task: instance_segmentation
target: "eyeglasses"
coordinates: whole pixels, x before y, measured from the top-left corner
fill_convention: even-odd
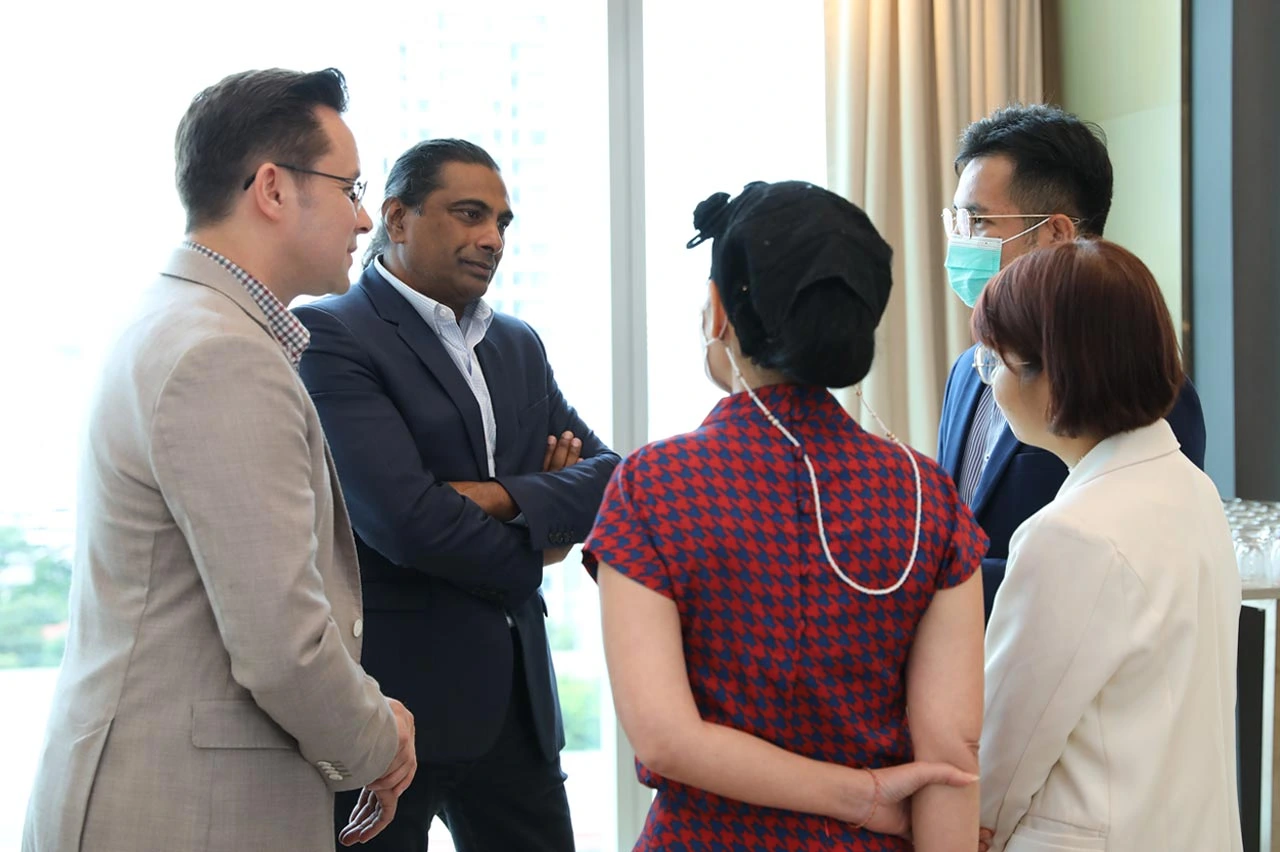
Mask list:
[[[984,345],[980,345],[975,349],[973,365],[980,379],[984,384],[991,385],[998,370],[1003,367],[1014,366],[1027,366],[1030,362],[1025,361],[1007,362],[995,351]]]
[[[972,238],[974,225],[990,219],[1008,219],[1012,218],[1029,219],[1047,219],[1056,214],[1048,213],[1022,214],[992,214],[976,215],[966,208],[951,209],[947,208],[942,211],[941,215],[945,232],[949,237],[952,233],[964,239]],[[1081,220],[1072,217],[1073,224],[1079,225]]]
[[[346,185],[343,190],[355,208],[359,208],[367,187],[367,181],[327,173],[283,163],[275,163],[279,167],[297,173],[318,176],[334,180]],[[256,178],[256,172],[247,178],[243,186],[243,190],[248,190]]]

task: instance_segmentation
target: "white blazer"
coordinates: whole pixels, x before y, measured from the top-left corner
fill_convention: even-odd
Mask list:
[[[1216,488],[1182,453],[1169,425],[1161,422],[1102,441],[1073,469],[1054,500],[1020,526],[1012,538],[1006,578],[996,597],[986,636],[985,718],[980,752],[982,824],[995,830],[993,849],[1011,852],[1134,852],[1138,850],[1234,852],[1242,848],[1237,799],[1235,724],[1237,628],[1242,595],[1228,526]]]

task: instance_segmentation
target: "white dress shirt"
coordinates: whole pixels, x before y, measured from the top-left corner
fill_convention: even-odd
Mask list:
[[[379,257],[374,260],[375,268],[410,304],[442,342],[451,358],[468,384],[480,408],[484,432],[489,478],[496,475],[494,460],[496,441],[496,423],[491,396],[480,364],[475,354],[475,348],[484,338],[493,318],[493,309],[481,298],[467,306],[461,318],[456,317],[452,309],[411,288],[386,269]]]
[[[960,480],[958,484],[959,495],[964,503],[972,508],[983,473],[997,442],[1007,425],[1007,420],[995,402],[992,387],[986,384],[983,389],[968,432],[962,458]]]
[[[1238,852],[1242,845],[1238,807],[1235,729],[1237,631],[1242,592],[1227,521],[1215,485],[1183,455],[1167,421],[1104,439],[1075,466],[1053,501],[1025,522],[1012,537],[1006,578],[998,591],[986,635],[985,719],[980,748],[982,824],[995,830],[992,852],[1139,852]]]

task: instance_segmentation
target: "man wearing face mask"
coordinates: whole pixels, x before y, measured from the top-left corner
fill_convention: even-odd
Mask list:
[[[949,242],[946,264],[951,289],[971,308],[994,273],[1030,250],[1079,237],[1101,237],[1112,202],[1113,172],[1101,130],[1056,107],[1044,105],[1008,106],[969,126],[962,134],[955,164],[959,177],[953,206],[942,213]],[[1020,524],[1052,500],[1067,476],[1067,469],[1054,454],[1018,442],[975,368],[975,346],[958,357],[948,377],[940,426],[938,460],[956,481],[960,493],[991,541],[982,567],[987,616],[1004,575],[1010,537]],[[1186,457],[1203,469],[1205,444],[1204,420],[1198,395],[1188,378],[1168,419]]]

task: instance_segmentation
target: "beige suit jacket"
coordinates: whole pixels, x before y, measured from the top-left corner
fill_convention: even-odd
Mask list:
[[[266,317],[232,275],[203,255],[177,250],[110,355],[91,409],[79,487],[77,550],[71,594],[70,634],[24,832],[23,852],[333,849],[332,792],[364,785],[386,772],[397,746],[395,720],[376,683],[360,668],[361,594],[352,533],[318,417],[303,384],[268,329]]]
[[[1182,454],[1169,423],[1163,421],[1105,439],[1071,471],[1055,500],[1027,520],[1013,535],[1006,579],[998,590],[986,636],[986,709],[980,749],[982,824],[995,830],[992,852],[1240,852],[1241,834],[1236,784],[1236,659],[1241,590],[1227,521],[1214,483]]]

